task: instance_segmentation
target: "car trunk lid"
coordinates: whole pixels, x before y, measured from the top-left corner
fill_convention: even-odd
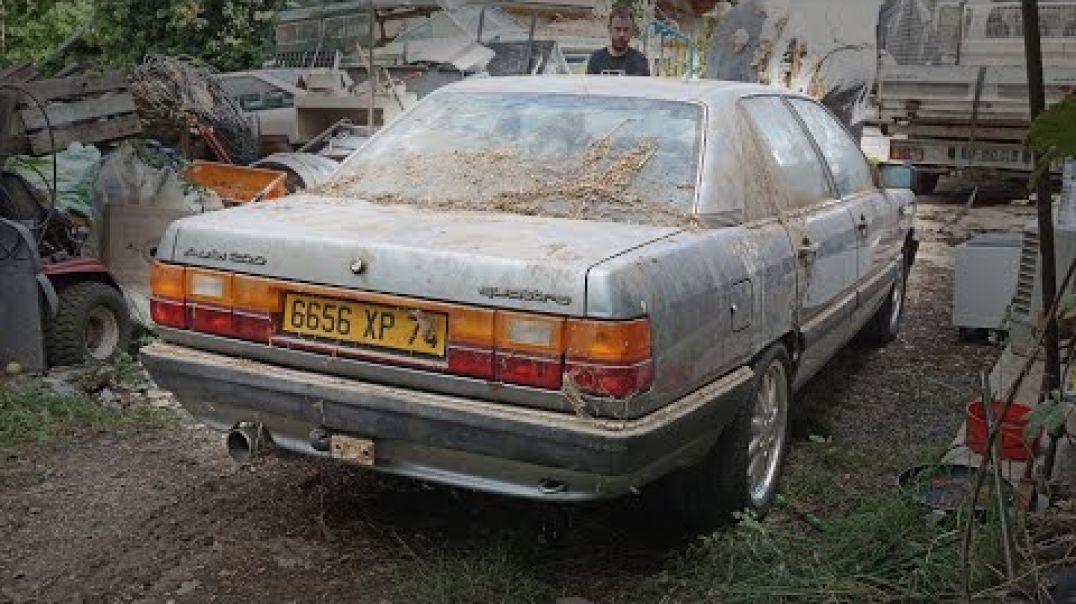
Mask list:
[[[161,249],[158,257],[184,264],[303,282],[434,300],[579,316],[585,315],[587,269],[604,260],[683,230],[678,228],[490,213],[431,211],[309,195],[298,195],[278,200],[178,220],[163,240],[175,242],[171,250]]]

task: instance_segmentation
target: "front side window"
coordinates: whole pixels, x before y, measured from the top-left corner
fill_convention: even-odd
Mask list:
[[[633,98],[523,92],[443,92],[431,97],[374,139],[344,167],[342,177],[330,191],[369,201],[402,203],[435,209],[488,210],[527,214],[646,223],[677,222],[693,212],[700,150],[703,109],[692,103]]]
[[[833,176],[839,197],[845,197],[869,190],[874,188],[872,172],[861,150],[849,134],[837,120],[821,106],[814,102],[802,99],[790,99],[791,104],[804,121],[811,135],[819,146]]]
[[[749,97],[742,102],[771,162],[773,175],[781,189],[786,192],[790,209],[807,207],[832,197],[824,169],[804,130],[779,97]]]

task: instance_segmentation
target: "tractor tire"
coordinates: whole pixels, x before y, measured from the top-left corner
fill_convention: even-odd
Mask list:
[[[50,366],[78,365],[88,360],[107,361],[127,349],[130,343],[132,326],[126,303],[122,295],[114,286],[98,281],[81,281],[60,286],[57,291],[59,303],[57,315],[46,321],[45,339],[47,358]]]

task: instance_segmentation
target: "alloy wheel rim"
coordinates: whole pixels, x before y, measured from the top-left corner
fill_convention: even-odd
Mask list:
[[[775,487],[780,459],[786,436],[786,421],[788,397],[787,374],[783,364],[776,360],[766,370],[762,377],[754,405],[751,420],[751,435],[748,452],[748,475],[749,493],[752,505],[757,508],[765,505]]]

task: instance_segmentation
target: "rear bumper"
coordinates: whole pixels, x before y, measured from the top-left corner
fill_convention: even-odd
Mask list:
[[[548,501],[579,501],[619,497],[703,455],[751,392],[753,372],[746,366],[645,417],[631,420],[606,420],[525,408],[370,383],[241,359],[162,342],[144,348],[140,356],[156,383],[174,392],[182,404],[198,419],[216,430],[227,431],[242,422],[261,423],[275,447],[312,455],[329,456],[311,445],[311,432],[321,430],[375,441],[375,470],[484,491]],[[554,492],[542,486],[552,483],[565,487]]]

